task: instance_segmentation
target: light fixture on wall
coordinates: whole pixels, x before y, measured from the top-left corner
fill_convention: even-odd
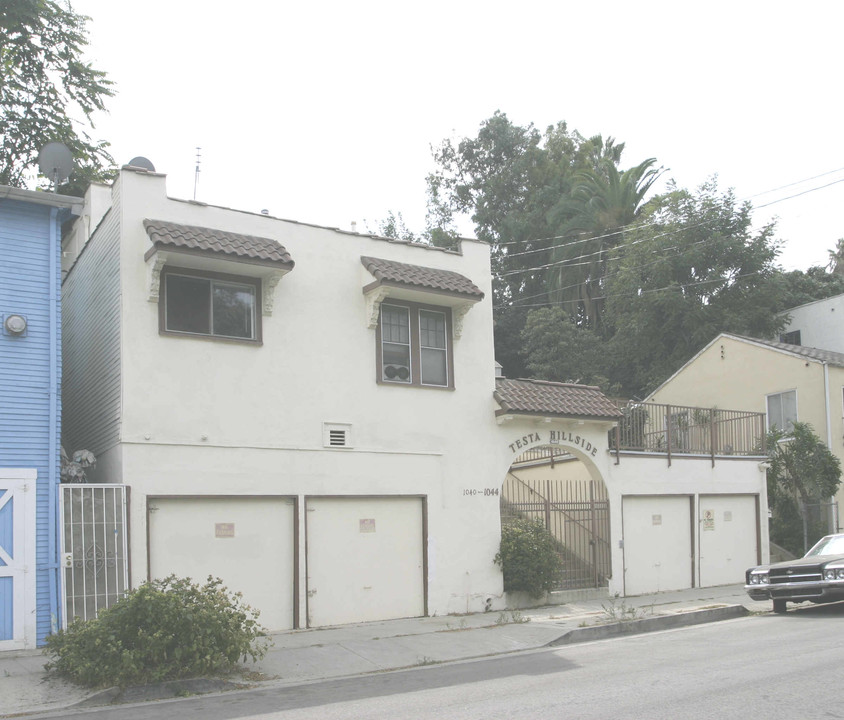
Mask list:
[[[22,336],[26,332],[28,323],[25,316],[18,314],[9,314],[4,318],[3,327],[7,334],[15,336]]]

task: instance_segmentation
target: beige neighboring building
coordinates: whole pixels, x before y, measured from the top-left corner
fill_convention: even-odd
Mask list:
[[[646,401],[675,405],[717,408],[733,408],[766,413],[766,426],[787,429],[793,420],[809,423],[834,454],[844,463],[844,353],[721,333],[648,397]],[[839,506],[844,499],[844,492],[839,491],[837,498]]]

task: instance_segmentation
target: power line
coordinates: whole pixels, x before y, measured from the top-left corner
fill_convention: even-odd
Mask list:
[[[514,253],[507,253],[504,257],[517,257],[559,248],[563,248],[590,241],[609,238],[633,227],[647,227],[656,223],[632,223],[617,227],[608,231],[604,235],[591,236],[556,245]],[[752,195],[737,201],[741,205],[753,198],[771,193],[839,172],[844,171],[843,167],[800,180]],[[754,210],[763,208],[844,182],[844,178],[818,187],[808,189],[802,192],[753,207]],[[532,238],[495,244],[500,248],[515,245],[520,245],[532,242],[542,242],[567,239],[568,235],[557,235],[544,238]]]

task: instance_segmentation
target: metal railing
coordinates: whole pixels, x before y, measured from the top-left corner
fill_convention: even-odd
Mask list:
[[[763,456],[766,452],[766,431],[764,413],[652,403],[630,403],[621,408],[622,415],[616,428],[610,432],[609,444],[616,454],[617,462],[621,451],[666,454],[670,463],[672,455],[710,455],[714,466],[715,456]]]

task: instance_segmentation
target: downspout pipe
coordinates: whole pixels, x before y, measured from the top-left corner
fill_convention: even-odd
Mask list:
[[[827,362],[823,362],[824,378],[824,390],[826,418],[827,444],[830,451],[834,453],[832,438],[831,417],[830,387],[829,372],[829,366]],[[830,505],[834,514],[833,522],[836,531],[840,531],[838,510],[835,501],[835,496],[830,497]]]
[[[59,411],[60,399],[59,390],[61,378],[60,353],[60,300],[58,292],[58,283],[60,248],[60,208],[52,208],[50,216],[49,245],[49,370],[49,438],[48,491],[48,562],[47,569],[49,581],[50,615],[51,632],[56,633],[60,626],[60,612],[58,600],[58,525],[57,502],[58,484],[60,415]]]
[[[829,367],[828,362],[823,362],[824,380],[825,414],[826,425],[827,445],[831,451],[832,449],[831,409],[830,398],[830,390]]]

